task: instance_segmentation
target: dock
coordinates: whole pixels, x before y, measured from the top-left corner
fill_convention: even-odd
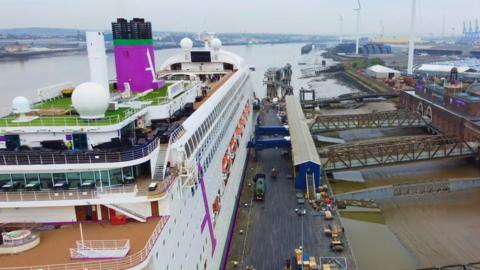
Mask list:
[[[334,252],[329,248],[332,238],[324,234],[324,228],[328,225],[342,227],[338,214],[334,211],[332,220],[325,220],[324,216],[312,208],[308,203],[302,204],[297,204],[297,195],[299,191],[295,189],[295,181],[293,175],[293,164],[291,156],[286,157],[280,154],[282,150],[273,148],[260,151],[255,161],[252,154],[248,162],[238,210],[229,254],[227,260],[226,269],[245,269],[250,266],[257,270],[283,269],[287,260],[294,262],[294,250],[302,247],[305,255],[315,258],[318,266],[320,262],[335,261],[346,263],[346,268],[339,269],[357,269],[354,257],[345,236],[340,237],[345,247],[343,252]],[[258,173],[267,174],[265,201],[253,201],[253,176]],[[262,111],[258,115],[264,125],[281,125],[275,109],[268,112]],[[269,176],[272,168],[276,168],[278,175],[274,180]],[[298,215],[302,208],[306,210],[304,215]]]

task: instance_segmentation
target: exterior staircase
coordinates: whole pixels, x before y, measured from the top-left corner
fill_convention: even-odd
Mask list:
[[[167,151],[163,149],[160,149],[157,160],[155,166],[154,174],[153,179],[157,181],[160,181],[164,180],[165,160]]]
[[[147,217],[143,215],[131,210],[121,206],[117,204],[108,204],[105,206],[123,214],[128,217],[136,220],[140,222],[145,222],[147,221]]]

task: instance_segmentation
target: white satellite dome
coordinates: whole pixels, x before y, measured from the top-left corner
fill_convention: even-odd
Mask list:
[[[191,50],[193,46],[193,43],[191,39],[187,37],[183,38],[180,42],[180,45],[183,50]]]
[[[108,109],[110,99],[108,90],[101,85],[97,83],[93,82],[88,82],[80,84],[76,87],[72,94],[71,101],[72,99],[72,104],[82,119],[94,119],[103,118],[107,109]]]
[[[24,114],[30,112],[31,112],[31,104],[29,100],[26,97],[20,96],[16,97],[12,100],[12,109],[13,113],[18,114]]]
[[[222,44],[221,40],[217,38],[215,38],[211,40],[211,47],[215,50],[219,50],[221,48]]]

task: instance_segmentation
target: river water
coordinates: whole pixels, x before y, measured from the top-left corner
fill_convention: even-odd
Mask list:
[[[0,103],[1,108],[10,106],[11,101],[14,97],[22,95],[33,101],[37,101],[36,89],[55,84],[67,82],[78,84],[89,80],[88,59],[86,53],[74,55],[58,56],[15,61],[0,62],[0,90],[3,94]],[[281,67],[288,63],[292,64],[293,72],[292,84],[296,92],[301,87],[310,88],[309,83],[317,92],[317,96],[330,97],[352,92],[356,90],[330,79],[312,83],[310,79],[298,79],[301,75],[301,68],[308,67],[308,64],[321,64],[322,59],[318,50],[306,56],[300,55],[300,49],[305,44],[279,44],[277,45],[250,45],[225,47],[224,49],[236,53],[241,56],[251,65],[255,66],[256,70],[252,76],[257,95],[263,96],[265,92],[263,81],[264,72],[270,67]],[[167,58],[182,51],[179,49],[165,49],[155,51],[155,60],[158,68]],[[107,58],[108,63],[109,79],[115,79],[114,58],[110,53]],[[307,66],[299,66],[298,62],[306,62]],[[327,60],[327,65],[333,62]]]

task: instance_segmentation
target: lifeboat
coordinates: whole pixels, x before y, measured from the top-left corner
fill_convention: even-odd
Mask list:
[[[246,119],[245,121],[244,117],[242,117],[239,122],[243,129],[244,126],[245,128],[246,123]]]
[[[235,137],[233,137],[230,142],[229,147],[229,149],[230,157],[232,161],[235,159],[236,152],[238,145],[237,141]]]
[[[222,165],[222,172],[224,180],[228,179],[230,173],[231,161],[230,157],[227,152],[223,158]]]
[[[235,134],[240,137],[244,134],[241,133],[243,132],[241,127],[239,126],[237,126],[235,133]]]
[[[214,214],[218,214],[220,211],[221,206],[220,203],[220,199],[218,195],[215,199],[215,200],[213,204],[213,210]]]

